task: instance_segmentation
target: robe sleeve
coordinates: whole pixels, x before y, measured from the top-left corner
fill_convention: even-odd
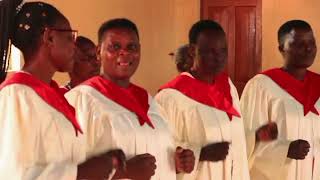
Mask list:
[[[246,146],[243,145],[246,144],[246,141],[244,129],[243,122],[242,118],[236,118],[231,121],[231,131],[232,145],[231,143],[232,149],[232,160],[233,158],[232,167],[232,179],[234,179],[249,180],[250,178],[248,164],[248,162],[246,154]],[[231,94],[233,97],[233,104],[238,110],[240,109],[238,93],[235,87],[232,83],[233,82],[229,81],[231,85]]]
[[[110,147],[110,150],[113,146],[113,137],[111,124],[106,113],[100,111],[99,104],[91,94],[84,90],[79,88],[80,89],[75,89],[70,91],[65,95],[69,103],[74,107],[76,112],[76,116],[80,124],[83,129],[86,143],[86,159],[96,156],[105,152],[100,149],[96,146],[101,143],[102,139],[105,147]],[[106,152],[109,149],[105,149]]]
[[[253,169],[261,175],[270,179],[279,179],[279,177],[284,177],[288,171],[288,167],[290,160],[287,156],[289,145],[291,142],[283,138],[279,138],[273,141],[269,142],[262,142],[256,143],[255,134],[256,130],[260,127],[272,121],[274,121],[279,125],[277,120],[272,120],[270,112],[272,108],[271,96],[263,85],[263,81],[264,79],[256,77],[248,82],[243,92],[240,104],[246,134],[247,148],[249,161],[249,165],[250,171]]]
[[[26,97],[28,97],[27,93],[23,90],[19,90],[19,88],[15,85],[11,85],[2,89],[0,93],[0,106],[1,110],[0,117],[0,130],[1,134],[0,139],[0,179],[6,179],[17,180],[24,179],[26,174],[31,171],[35,169],[35,158],[37,152],[36,143],[38,128],[41,125],[35,123],[35,119],[32,111],[33,108],[28,106],[28,102]],[[33,173],[35,178],[41,175],[43,171],[40,170],[35,173]]]
[[[312,176],[316,177],[320,177],[320,139],[318,138],[314,140],[314,150],[315,148],[314,154],[314,158],[315,156],[313,164],[314,168],[313,166],[314,170],[314,175]]]
[[[77,120],[78,120],[80,124],[83,131],[85,141],[86,151],[86,159],[89,159],[93,157],[98,156],[114,148],[113,138],[114,138],[112,131],[112,127],[107,115],[103,112],[101,112],[99,107],[99,103],[96,102],[94,97],[89,93],[83,89],[79,88],[75,88],[67,93],[65,95],[69,103],[75,108]]]
[[[166,90],[163,90],[157,94],[155,98],[158,103],[160,106],[160,113],[168,123],[170,130],[171,130],[174,137],[176,146],[180,146],[186,149],[188,149],[192,150],[195,156],[195,164],[194,169],[190,174],[182,173],[181,173],[177,175],[177,179],[190,180],[192,180],[196,178],[196,174],[198,167],[199,162],[200,154],[202,147],[190,143],[186,134],[185,120],[183,110],[179,106],[175,98],[170,96],[170,92],[166,92]]]

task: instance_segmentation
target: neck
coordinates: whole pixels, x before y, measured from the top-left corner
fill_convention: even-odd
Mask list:
[[[42,81],[48,84],[50,84],[51,81],[53,76],[56,71],[56,69],[52,67],[52,66],[48,60],[43,60],[43,58],[39,57],[35,57],[37,58],[27,59],[26,58],[26,62],[22,69],[22,70],[27,72],[31,74]]]
[[[282,69],[287,72],[295,78],[299,80],[303,80],[307,71],[307,69],[305,68],[297,68],[288,66],[284,66]]]
[[[214,83],[214,78],[215,74],[204,73],[199,71],[192,71],[190,72],[194,78],[204,82],[210,84]]]
[[[78,78],[72,77],[70,81],[70,85],[72,89],[73,88],[78,85],[85,81],[85,80],[80,79]]]
[[[125,88],[129,87],[130,84],[130,80],[128,79],[119,79],[113,78],[110,76],[106,74],[101,75],[104,76],[102,77],[111,81],[121,87]]]

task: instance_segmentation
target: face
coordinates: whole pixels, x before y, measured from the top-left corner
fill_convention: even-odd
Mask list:
[[[194,71],[202,72],[198,74],[202,74],[209,75],[214,75],[219,73],[222,72],[227,61],[227,56],[228,52],[226,38],[224,34],[224,33],[214,30],[208,30],[200,33],[197,42],[195,46],[195,54],[194,63],[192,69]]]
[[[131,77],[134,73],[139,65],[140,57],[140,45],[139,40],[137,34],[133,31],[129,29],[121,28],[116,28],[108,30],[104,35],[104,38],[100,46],[98,46],[98,57],[101,61],[103,68],[103,74],[114,80],[122,80],[129,81]]]
[[[77,47],[76,50],[76,58],[73,69],[72,75],[84,81],[94,76],[99,75],[100,71],[100,67],[101,65],[100,61],[97,60],[96,53],[96,48],[94,45],[90,44],[86,44],[79,47]]]
[[[57,70],[57,71],[64,72],[70,72],[72,69],[74,64],[75,46],[75,35],[72,33],[70,25],[68,21],[66,20],[62,20],[56,24],[54,28],[50,28],[48,29],[50,45],[50,58],[53,65]]]
[[[316,55],[317,50],[316,43],[312,30],[300,29],[293,29],[290,33],[286,35],[284,42],[284,45],[279,47],[279,49],[281,53],[285,60],[285,66],[288,66],[298,68],[306,68],[310,67],[313,63]]]

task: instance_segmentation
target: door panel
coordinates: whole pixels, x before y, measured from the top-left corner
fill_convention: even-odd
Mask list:
[[[225,70],[233,81],[240,95],[247,81],[261,71],[261,0],[201,0],[201,19],[211,19],[216,21],[221,24],[225,31],[227,36],[228,46],[228,63]]]

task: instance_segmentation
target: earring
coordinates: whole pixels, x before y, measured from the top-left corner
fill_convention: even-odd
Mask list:
[[[24,27],[25,30],[29,30],[30,28],[31,27],[27,24],[25,24]]]

